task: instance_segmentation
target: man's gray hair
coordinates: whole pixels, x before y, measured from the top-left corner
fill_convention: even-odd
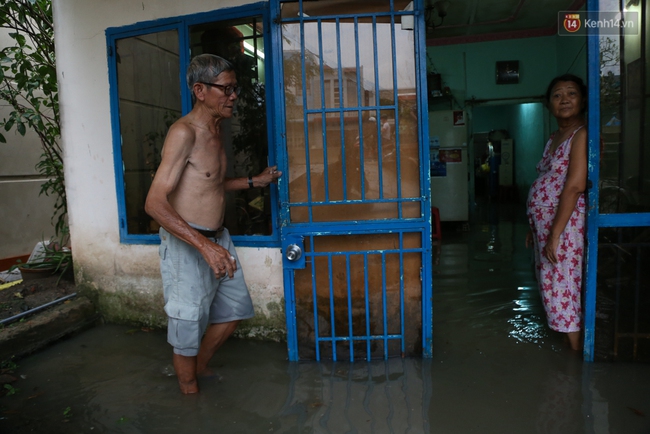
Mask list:
[[[221,73],[225,71],[234,71],[234,65],[229,61],[221,57],[211,54],[202,54],[194,57],[189,64],[186,75],[187,84],[192,94],[192,99],[194,99],[193,85],[198,82],[210,82]]]

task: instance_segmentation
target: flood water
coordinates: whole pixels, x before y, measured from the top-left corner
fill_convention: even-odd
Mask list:
[[[201,380],[201,394],[182,397],[174,377],[165,375],[172,356],[163,331],[147,331],[112,325],[100,326],[65,340],[18,363],[17,373],[25,377],[14,383],[17,393],[0,398],[0,432],[5,433],[445,433],[457,434],[474,433],[608,433],[633,434],[650,433],[650,367],[646,364],[614,363],[585,363],[565,346],[562,338],[547,329],[531,265],[531,254],[523,246],[526,226],[520,217],[486,216],[483,222],[472,224],[468,232],[443,227],[443,240],[436,255],[434,273],[434,359],[391,359],[387,361],[344,363],[316,362],[288,363],[285,344],[230,339],[218,353],[211,365],[223,378]]]

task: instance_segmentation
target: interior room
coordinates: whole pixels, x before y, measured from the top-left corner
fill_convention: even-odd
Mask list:
[[[468,200],[467,221],[480,214],[488,201],[496,205],[505,202],[516,205],[523,214],[526,195],[535,176],[535,167],[541,156],[545,143],[555,126],[544,105],[544,94],[551,79],[559,74],[570,73],[587,78],[586,38],[561,36],[557,34],[557,12],[576,6],[573,2],[555,2],[557,9],[540,11],[534,15],[525,12],[533,6],[524,2],[511,2],[513,13],[506,19],[492,20],[487,17],[494,16],[496,4],[492,2],[477,4],[470,7],[459,2],[436,2],[431,5],[427,41],[430,131],[430,148],[467,148],[467,162],[461,163],[467,171]],[[456,143],[444,142],[444,122],[432,122],[431,118],[445,112],[452,114],[459,111],[464,113],[463,127],[453,123],[452,129],[464,129],[464,138],[454,138]],[[465,221],[457,216],[447,216],[446,209],[456,198],[440,203],[436,198],[435,186],[442,181],[434,170],[432,174],[432,203],[440,209],[442,222]],[[502,140],[506,140],[508,149],[502,154]],[[441,5],[444,15],[444,19],[439,17]],[[466,14],[470,14],[472,19],[468,20]]]

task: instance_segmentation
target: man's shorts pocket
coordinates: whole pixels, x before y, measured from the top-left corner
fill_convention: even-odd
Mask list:
[[[190,305],[172,301],[169,301],[165,306],[165,311],[169,317],[181,320],[192,321],[198,322],[200,314],[200,306]]]
[[[176,349],[198,349],[199,347],[202,333],[200,323],[201,307],[170,301],[165,306],[165,311],[169,317],[168,326],[168,342]]]

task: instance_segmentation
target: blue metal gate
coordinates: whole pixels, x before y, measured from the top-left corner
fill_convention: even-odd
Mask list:
[[[421,1],[387,0],[368,2],[281,0],[274,4],[274,47],[282,46],[282,56],[275,60],[274,71],[281,71],[274,81],[284,90],[284,99],[277,104],[279,159],[284,174],[280,184],[281,226],[289,355],[290,360],[314,359],[353,360],[412,355],[431,356],[432,337],[430,207],[427,135],[423,20]]]

